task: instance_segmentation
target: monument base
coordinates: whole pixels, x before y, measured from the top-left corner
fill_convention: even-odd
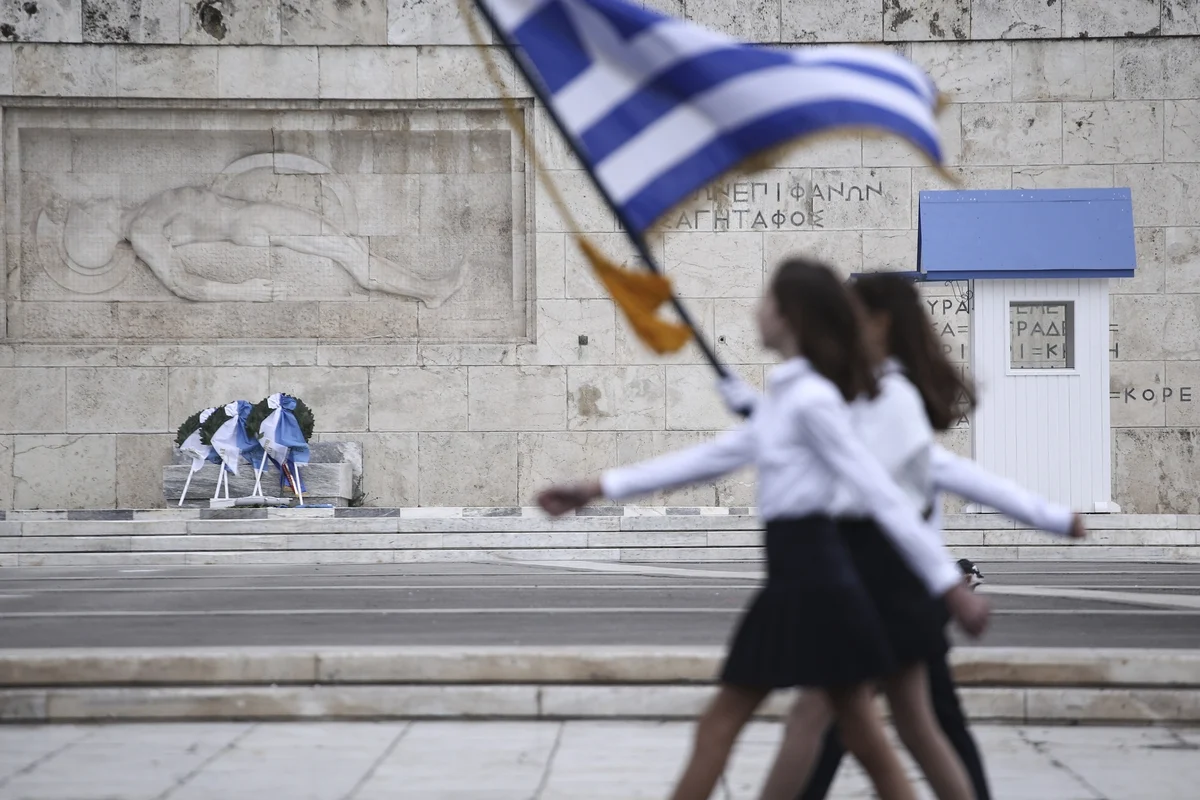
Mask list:
[[[357,442],[321,442],[310,445],[310,462],[301,468],[305,504],[343,507],[361,504],[362,452]],[[220,468],[217,464],[206,464],[189,479],[191,459],[178,452],[174,456],[174,464],[164,467],[162,472],[163,496],[169,507],[178,507],[182,491],[187,484],[187,496],[182,505],[190,507],[208,507],[212,499],[224,499],[225,493],[223,488],[219,498],[215,497]],[[242,462],[237,475],[229,475],[229,499],[249,498],[255,487],[255,469],[248,463]],[[276,486],[280,478],[278,470],[269,464],[262,477],[262,488],[266,494],[295,498],[286,484],[276,492]]]

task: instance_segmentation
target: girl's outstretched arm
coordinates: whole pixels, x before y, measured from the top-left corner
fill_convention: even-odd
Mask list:
[[[1023,524],[1058,535],[1081,538],[1087,534],[1080,517],[1065,507],[1049,501],[1009,480],[993,474],[970,459],[958,456],[936,445],[932,450],[931,467],[935,489],[958,495],[968,500],[994,509]]]
[[[753,462],[756,454],[753,435],[748,426],[743,425],[726,432],[711,441],[645,461],[606,471],[600,478],[605,497],[614,500],[620,500],[657,491],[715,479]]]
[[[756,453],[753,435],[748,426],[739,426],[711,441],[653,459],[606,471],[599,478],[571,484],[562,484],[543,491],[539,496],[539,503],[548,513],[559,515],[583,506],[601,496],[618,501],[662,490],[715,479],[753,462]]]

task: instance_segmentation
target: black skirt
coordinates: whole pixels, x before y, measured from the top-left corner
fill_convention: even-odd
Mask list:
[[[832,520],[824,515],[797,519],[769,521],[766,530],[768,581],[756,595],[739,624],[720,678],[723,683],[751,688],[820,687],[851,686],[888,675],[897,667],[888,647],[883,626],[839,536]]]
[[[839,534],[883,624],[889,646],[899,666],[945,657],[949,647],[945,632],[946,609],[942,600],[932,597],[926,587],[911,569],[889,539],[872,520],[841,520],[837,524]]]

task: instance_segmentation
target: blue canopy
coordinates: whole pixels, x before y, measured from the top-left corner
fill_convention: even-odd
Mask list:
[[[919,198],[918,265],[928,280],[1121,278],[1134,276],[1136,261],[1131,193],[1128,188],[1109,189],[949,191],[922,191]]]

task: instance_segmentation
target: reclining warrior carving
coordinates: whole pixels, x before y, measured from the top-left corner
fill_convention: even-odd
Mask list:
[[[120,245],[127,241],[136,257],[145,263],[166,288],[179,297],[194,301],[270,301],[273,296],[272,280],[257,277],[236,284],[202,277],[189,271],[178,250],[192,244],[227,242],[250,247],[272,246],[328,258],[345,270],[361,288],[415,298],[434,308],[442,304],[460,288],[466,276],[463,263],[443,276],[429,278],[386,258],[371,255],[364,238],[353,235],[338,221],[302,208],[278,202],[237,198],[210,187],[187,186],[162,192],[134,208],[124,208],[113,199],[101,199],[70,207],[62,230],[58,256],[79,276],[109,272]],[[227,175],[268,168],[278,171],[282,163],[292,172],[329,174],[328,168],[304,156],[266,153],[240,159],[224,171]],[[343,209],[354,204],[344,184],[340,192]],[[45,241],[45,211],[38,220],[38,240]],[[110,279],[104,289],[116,285]]]

